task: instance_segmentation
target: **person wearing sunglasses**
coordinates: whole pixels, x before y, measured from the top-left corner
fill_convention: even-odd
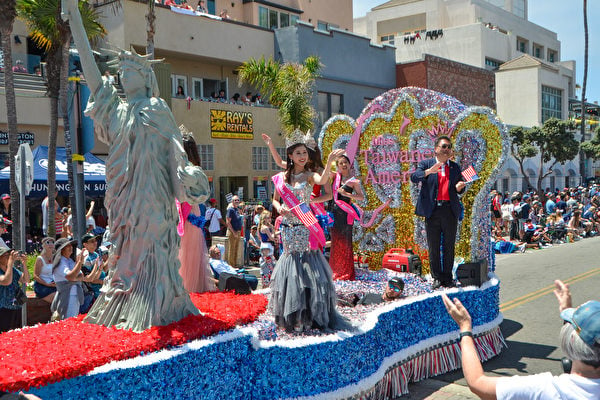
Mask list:
[[[33,288],[37,298],[42,299],[51,305],[57,290],[52,273],[53,265],[53,254],[55,242],[55,239],[51,237],[46,237],[41,241],[42,245],[42,250],[36,260],[34,267],[34,272],[33,276],[34,282]]]
[[[465,185],[460,166],[451,159],[453,155],[451,139],[447,136],[443,135],[436,138],[434,146],[435,157],[420,161],[416,169],[411,176],[411,181],[416,184],[420,183],[420,192],[415,211],[417,215],[425,218],[425,226],[428,245],[430,269],[433,280],[432,289],[443,287],[454,287],[452,272],[454,261],[455,242],[459,216],[461,215],[461,207],[458,195],[464,192]],[[440,246],[443,246],[443,261],[440,252]]]

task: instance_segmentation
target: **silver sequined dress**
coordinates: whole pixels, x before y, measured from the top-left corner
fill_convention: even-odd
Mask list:
[[[336,311],[336,296],[330,267],[320,250],[309,250],[309,231],[295,215],[288,214],[284,216],[281,226],[281,233],[284,250],[275,267],[271,283],[271,295],[269,306],[274,316],[277,325],[289,330],[304,330],[313,328],[326,329],[350,329],[352,325]],[[304,182],[295,187],[285,184],[292,191],[299,201],[308,203],[313,188],[308,184]]]

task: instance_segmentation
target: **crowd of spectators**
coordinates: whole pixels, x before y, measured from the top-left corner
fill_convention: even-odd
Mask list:
[[[600,231],[600,185],[594,183],[588,187],[580,186],[551,191],[548,189],[541,195],[532,190],[525,192],[516,192],[503,194],[493,190],[491,194],[491,213],[496,250],[502,252],[511,252],[517,249],[523,252],[529,248],[544,248],[554,245],[572,242],[597,235]],[[510,247],[507,243],[515,245]]]
[[[25,65],[22,60],[18,59],[17,59],[12,67],[12,72],[16,73],[25,74],[29,74],[29,70],[28,69]],[[33,75],[42,76],[42,70],[40,66],[41,65],[37,65],[33,67],[33,71],[32,73]],[[3,66],[1,64],[0,66],[0,72],[4,71],[3,70]]]

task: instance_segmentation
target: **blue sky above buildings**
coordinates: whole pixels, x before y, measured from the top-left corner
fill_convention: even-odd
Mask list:
[[[561,42],[562,60],[576,60],[576,81],[581,86],[583,82],[584,48],[584,37],[582,0],[529,0],[528,20],[557,33]],[[591,102],[600,101],[600,23],[600,0],[588,0],[589,59],[586,98]],[[385,0],[353,0],[353,9],[354,17],[364,16],[372,8],[386,2]],[[577,97],[581,97],[581,91],[577,89]]]

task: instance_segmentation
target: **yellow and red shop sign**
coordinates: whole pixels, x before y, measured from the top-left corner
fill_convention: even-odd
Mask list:
[[[253,116],[251,112],[246,112],[210,109],[210,114],[211,138],[241,139],[250,140],[254,139],[253,132]]]

